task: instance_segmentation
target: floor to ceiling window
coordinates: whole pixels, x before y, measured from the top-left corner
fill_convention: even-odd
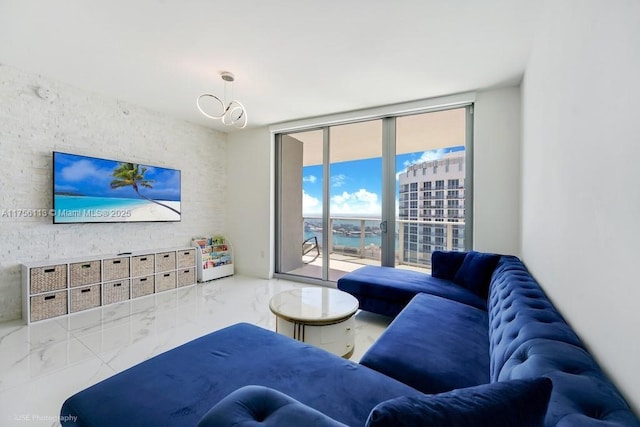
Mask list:
[[[470,193],[470,180],[466,180],[466,165],[468,138],[470,107],[399,117],[396,121],[397,130],[396,141],[396,156],[398,215],[398,250],[396,256],[396,264],[401,265],[428,268],[431,266],[431,253],[437,250],[464,251],[468,246],[465,237],[466,223],[465,219]]]
[[[381,197],[382,193],[382,120],[374,120],[329,127],[329,170],[330,176],[329,195],[329,244],[324,246],[331,249],[327,252],[329,256],[329,280],[335,280],[345,272],[353,269],[355,259],[365,264],[380,265],[382,242],[380,226],[382,215]]]
[[[294,278],[333,282],[346,273],[364,265],[381,265],[423,270],[429,270],[431,253],[436,250],[461,251],[470,248],[470,205],[471,191],[469,155],[471,151],[472,104],[450,109],[379,118],[276,134],[276,219],[276,274]]]

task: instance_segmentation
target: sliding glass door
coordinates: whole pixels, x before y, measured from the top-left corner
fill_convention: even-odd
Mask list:
[[[379,265],[382,251],[381,240],[382,152],[381,121],[376,120],[328,127],[309,131],[278,135],[276,139],[278,163],[277,204],[277,272],[308,279],[327,281],[335,281],[344,274],[366,264]]]
[[[396,264],[408,268],[431,268],[431,253],[436,250],[463,251],[470,246],[470,236],[465,240],[465,218],[467,205],[465,201],[471,197],[471,189],[467,179],[467,147],[471,147],[471,107],[467,107],[400,117],[396,118],[396,163],[398,214],[397,218],[398,240]]]
[[[325,222],[323,218],[324,204],[323,191],[325,174],[323,165],[324,139],[324,131],[322,129],[285,135],[277,135],[276,141],[277,157],[277,198],[276,207],[278,222],[276,241],[277,241],[277,272],[302,277],[323,280],[324,260],[321,252],[325,242],[324,233]]]
[[[313,281],[334,282],[343,275],[364,265],[381,265],[415,269],[429,269],[431,254],[434,250],[464,250],[471,244],[465,222],[470,213],[466,200],[471,196],[466,159],[471,145],[471,106],[461,108],[348,123],[276,135],[277,175],[276,273]]]
[[[382,120],[369,121],[329,127],[329,182],[328,195],[329,243],[326,248],[332,248],[327,252],[329,269],[329,280],[333,282],[346,273],[364,265],[380,265],[382,246],[382,231],[380,227],[382,219]]]

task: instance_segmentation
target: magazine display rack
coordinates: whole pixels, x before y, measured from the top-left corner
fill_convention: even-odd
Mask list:
[[[234,271],[233,259],[231,243],[222,236],[216,236],[212,237],[200,237],[192,239],[192,244],[196,248],[198,281],[203,282],[233,275]]]

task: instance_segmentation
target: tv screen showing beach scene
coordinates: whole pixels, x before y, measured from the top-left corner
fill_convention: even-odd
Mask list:
[[[179,170],[128,162],[104,159],[53,151],[53,223],[151,222],[181,221],[181,175]]]

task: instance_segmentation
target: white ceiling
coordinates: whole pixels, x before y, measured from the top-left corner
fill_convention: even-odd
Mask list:
[[[397,117],[396,128],[396,141],[395,150],[396,154],[413,153],[465,145],[465,125],[466,113],[464,108],[457,108],[440,111]],[[330,143],[330,163],[341,162],[362,159],[382,157],[382,119],[364,121],[334,126],[329,127]],[[323,161],[323,131],[319,129],[289,134],[304,144],[303,157],[303,166],[320,165]]]
[[[0,63],[68,83],[76,87],[130,102],[178,118],[225,131],[230,129],[200,115],[194,101],[204,91],[224,96],[224,85],[218,73],[225,70],[235,73],[234,96],[246,106],[251,127],[316,116],[481,89],[517,84],[521,80],[542,6],[542,0],[319,0],[315,1],[287,0],[117,0],[99,1],[77,0],[0,0]]]

